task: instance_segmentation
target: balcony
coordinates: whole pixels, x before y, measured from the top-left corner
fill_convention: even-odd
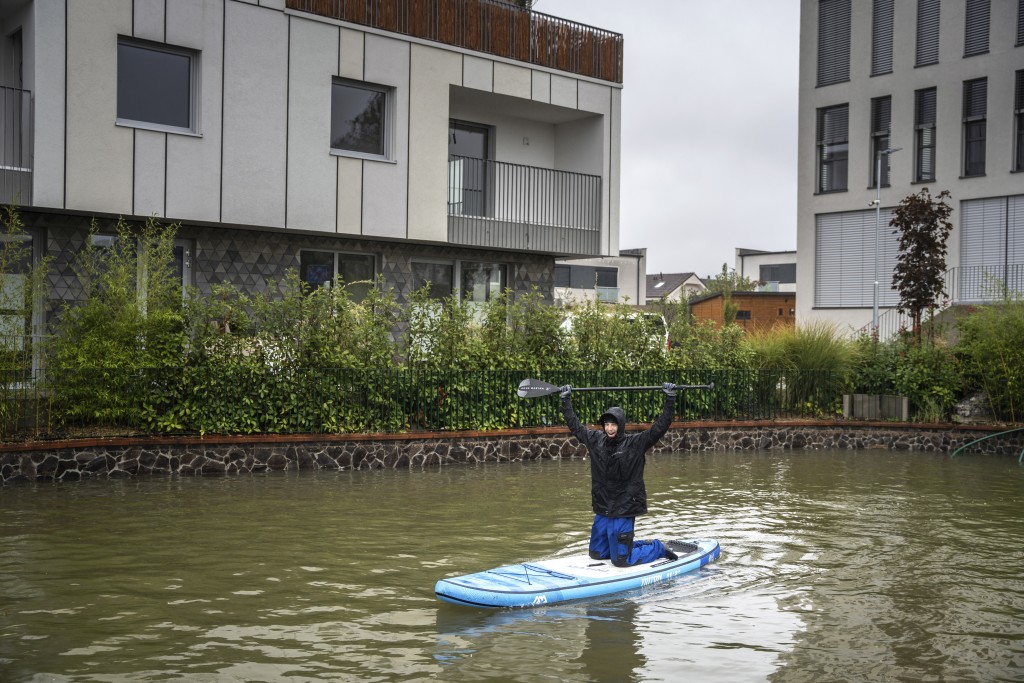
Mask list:
[[[621,84],[623,72],[623,37],[619,34],[520,8],[503,0],[286,0],[286,8],[461,48]]]
[[[448,239],[451,244],[569,255],[599,256],[601,224],[601,180],[598,176],[450,155],[448,165]]]
[[[0,88],[0,160],[0,204],[32,205],[32,196],[33,103],[30,91],[4,86]]]

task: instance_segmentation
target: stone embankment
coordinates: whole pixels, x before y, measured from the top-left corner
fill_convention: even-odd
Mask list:
[[[461,463],[496,462],[585,457],[585,449],[562,428],[544,428],[489,432],[446,432],[387,435],[299,435],[279,436],[120,438],[0,445],[0,484],[22,481],[69,481],[97,477],[231,475],[280,470],[338,470],[435,467]],[[676,423],[654,449],[653,453],[753,450],[875,449],[948,453],[969,442],[1004,431],[1006,427],[839,421],[835,422],[792,422]],[[1024,431],[987,439],[974,447],[980,452],[1018,457],[1024,447]]]

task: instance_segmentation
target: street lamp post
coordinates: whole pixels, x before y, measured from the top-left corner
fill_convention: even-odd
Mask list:
[[[881,163],[883,155],[890,155],[902,149],[898,147],[891,148],[876,151],[876,173],[875,177],[876,191],[876,197],[873,203],[876,210],[874,245],[874,274],[872,331],[875,338],[879,337],[879,279],[880,205],[881,173]]]

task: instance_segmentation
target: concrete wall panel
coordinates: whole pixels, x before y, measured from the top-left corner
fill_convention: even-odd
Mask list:
[[[530,100],[532,97],[531,69],[500,62],[494,62],[494,92]]]
[[[132,212],[133,152],[133,129],[116,126],[117,78],[117,35],[131,33],[132,0],[96,0],[88,3],[69,3],[67,9],[67,106],[75,112],[68,120],[66,128],[66,205],[81,210],[128,214]]]
[[[157,42],[165,42],[165,0],[134,0],[134,7],[132,20],[133,26],[132,35],[137,38],[141,38]]]
[[[167,18],[167,41],[172,44],[199,50],[200,63],[198,133],[201,137],[185,135],[167,135],[167,165],[166,214],[169,218],[209,221],[220,220],[221,196],[222,86],[224,5],[222,0],[200,0],[196,2],[169,4]]]
[[[287,109],[288,20],[278,13],[230,1],[226,8],[227,24],[225,29],[223,143],[222,220],[231,223],[281,227],[285,226],[285,208]]]
[[[464,86],[466,87],[490,92],[494,90],[494,63],[491,59],[486,59],[469,55],[463,55],[463,76],[462,81]]]
[[[167,133],[141,130],[135,130],[134,155],[134,193],[132,214],[144,216],[156,215],[161,217],[165,215],[166,157]]]
[[[349,234],[361,234],[362,230],[363,160],[344,157],[336,157],[337,163],[337,232]]]
[[[339,62],[337,74],[342,77],[357,80],[363,80],[364,60],[364,33],[341,27],[339,39]]]
[[[290,75],[288,127],[288,176],[287,227],[303,229],[335,231],[337,203],[337,164],[330,153],[331,107],[331,84],[338,62],[338,28],[327,24],[294,18],[290,22],[291,30],[289,68]]]
[[[451,86],[460,84],[464,75],[463,62],[459,55],[430,47],[414,45],[412,49],[412,68],[410,82],[411,109],[417,114],[410,119],[409,138],[409,205],[408,220],[410,237],[442,241],[447,239],[447,137],[449,114],[449,94]]]
[[[404,41],[368,34],[365,39],[365,78],[367,82],[394,87],[391,133],[391,162],[364,161],[362,198],[363,234],[388,237],[407,237],[408,189],[409,107],[410,44]]]
[[[35,133],[33,187],[33,202],[37,207],[64,207],[65,109],[66,22],[64,3],[34,3],[35,22],[27,22],[23,33],[25,54],[25,87],[33,91],[35,100]],[[45,51],[37,46],[46,46]]]

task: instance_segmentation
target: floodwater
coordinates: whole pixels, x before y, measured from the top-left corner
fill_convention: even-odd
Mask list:
[[[651,455],[647,475],[651,511],[638,520],[638,536],[718,538],[723,549],[720,561],[672,583],[596,600],[524,610],[482,610],[439,603],[431,592],[436,579],[520,560],[560,555],[585,548],[590,521],[588,461],[548,461],[404,471],[278,473],[220,478],[108,480],[0,488],[0,681],[918,681],[1024,681],[1024,469],[1015,458],[878,451],[799,451]]]

